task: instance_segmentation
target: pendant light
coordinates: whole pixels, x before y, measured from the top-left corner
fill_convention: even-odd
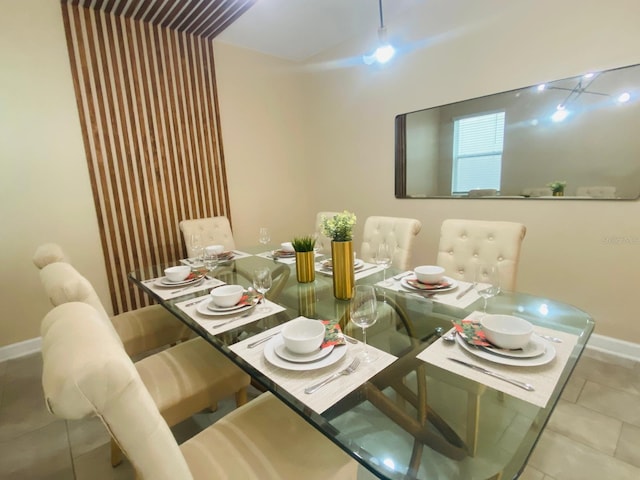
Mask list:
[[[379,11],[380,25],[378,31],[379,46],[377,48],[371,55],[364,55],[363,60],[365,64],[370,65],[376,62],[380,64],[385,64],[395,55],[395,48],[387,41],[387,30],[384,21],[382,4],[382,0],[379,0]]]

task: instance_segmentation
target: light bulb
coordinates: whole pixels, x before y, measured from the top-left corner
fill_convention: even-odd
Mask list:
[[[394,47],[389,44],[385,44],[377,48],[373,55],[378,63],[383,64],[387,62],[394,56],[395,52]]]

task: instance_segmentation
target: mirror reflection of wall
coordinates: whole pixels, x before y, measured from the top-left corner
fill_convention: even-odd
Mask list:
[[[546,197],[548,183],[566,180],[565,197],[636,199],[640,196],[640,137],[635,131],[640,123],[640,65],[598,73],[589,78],[582,76],[549,83],[544,88],[530,87],[405,114],[405,121],[396,123],[406,127],[405,135],[395,137],[405,139],[404,158],[396,158],[396,163],[405,162],[405,192],[396,192],[399,197],[468,197],[470,191],[481,192],[495,189],[498,196],[515,197],[526,195]],[[461,120],[486,118],[504,111],[504,144],[498,142],[499,128],[488,126],[479,142],[485,153],[470,154],[475,147],[466,140],[462,149],[459,133]],[[476,165],[469,178],[461,180],[455,176],[463,175],[460,165]],[[567,115],[560,122],[551,118],[560,106]],[[503,154],[497,159],[499,171],[490,172],[501,149]],[[625,91],[630,96],[622,103],[617,96]],[[476,133],[470,129],[471,141]],[[498,179],[491,183],[491,175]]]

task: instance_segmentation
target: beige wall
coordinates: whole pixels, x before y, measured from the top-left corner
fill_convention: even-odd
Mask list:
[[[526,223],[528,231],[521,260],[519,290],[568,302],[589,312],[597,321],[596,333],[640,343],[640,322],[635,321],[634,293],[640,281],[640,231],[638,202],[537,202],[469,200],[395,200],[393,170],[393,118],[401,113],[533,84],[551,78],[565,78],[588,70],[640,63],[638,19],[640,4],[634,0],[506,1],[465,2],[465,8],[450,9],[450,15],[439,15],[447,1],[432,1],[403,21],[410,30],[404,35],[413,50],[402,53],[386,68],[364,67],[357,58],[375,43],[375,32],[307,65],[305,102],[297,107],[305,117],[307,141],[303,160],[313,166],[307,179],[309,220],[317,210],[351,209],[359,215],[359,234],[364,220],[369,215],[412,216],[424,223],[415,254],[415,264],[435,261],[440,223],[446,218],[500,219]],[[225,148],[229,162],[234,163],[234,152],[244,150],[243,160],[255,165],[266,158],[273,165],[279,165],[279,150],[268,143],[248,147],[245,143],[267,140],[260,131],[279,127],[278,139],[286,138],[297,123],[272,125],[260,103],[265,95],[273,95],[286,104],[280,88],[271,91],[262,84],[262,76],[268,62],[234,64],[234,58],[243,58],[247,53],[227,46],[225,57],[217,57],[218,76],[243,81],[244,91],[230,88],[231,80],[220,84]],[[239,130],[224,117],[235,103],[255,106],[253,128]],[[253,192],[243,192],[242,203],[251,204]],[[388,24],[391,35],[395,26]]]
[[[39,336],[40,321],[50,307],[39,282],[37,270],[32,263],[31,258],[37,246],[45,242],[56,241],[66,249],[76,267],[91,279],[104,300],[109,298],[103,261],[70,72],[59,2],[54,0],[0,0],[0,147],[2,170],[0,177],[0,265],[0,304],[2,308],[2,320],[0,324],[0,346],[11,344]]]

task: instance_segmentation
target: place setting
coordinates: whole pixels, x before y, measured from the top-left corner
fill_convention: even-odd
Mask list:
[[[212,289],[209,295],[177,304],[175,305],[189,315],[208,331],[217,334],[255,321],[286,309],[266,299],[265,295],[266,291],[261,292],[251,287],[247,289],[240,285],[229,285],[223,284]]]
[[[419,354],[417,358],[519,398],[541,407],[545,407],[564,367],[577,340],[576,336],[534,325],[530,322],[517,316],[504,314],[493,314],[477,311],[464,318],[452,321],[453,328],[430,346]]]
[[[148,280],[144,282],[154,293],[164,299],[169,299],[187,294],[201,289],[224,284],[219,280],[207,276],[208,270],[204,269],[194,269],[185,265],[167,267],[164,271],[164,276]]]
[[[321,413],[380,371],[395,361],[396,357],[352,338],[344,335],[337,320],[317,320],[301,316],[231,346],[233,351],[272,380],[315,411]]]
[[[366,276],[380,271],[383,268],[374,264],[368,263],[361,259],[354,258],[354,269],[355,279],[357,280]],[[315,263],[316,271],[319,273],[331,276],[333,275],[333,262],[331,258],[327,258]]]

